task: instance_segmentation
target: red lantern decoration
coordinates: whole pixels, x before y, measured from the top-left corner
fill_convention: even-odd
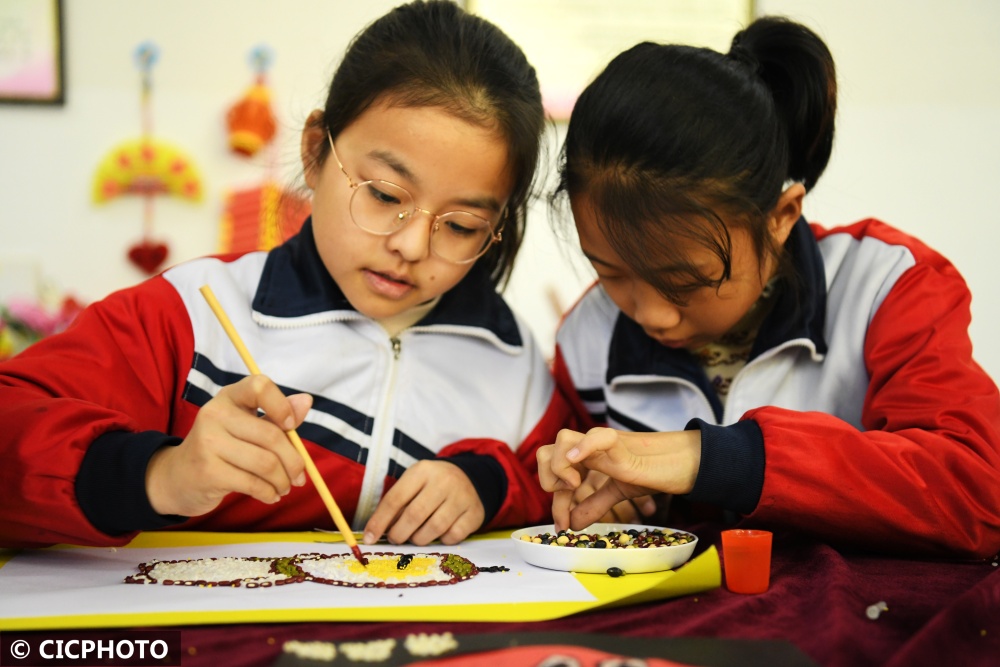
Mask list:
[[[270,92],[264,83],[263,78],[259,77],[257,83],[248,90],[242,99],[230,108],[226,117],[229,133],[229,145],[234,152],[248,157],[253,155],[271,141],[276,131],[275,119],[270,107]]]
[[[270,103],[270,92],[266,84],[266,72],[273,59],[273,55],[268,47],[261,45],[251,51],[249,59],[256,72],[256,81],[247,91],[242,98],[229,109],[226,118],[228,128],[230,148],[237,154],[248,157],[253,156],[272,140],[276,131],[276,124]]]

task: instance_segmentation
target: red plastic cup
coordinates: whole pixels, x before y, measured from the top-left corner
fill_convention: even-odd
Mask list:
[[[732,592],[743,594],[756,594],[765,592],[769,586],[772,533],[764,530],[734,529],[721,532],[726,587]]]

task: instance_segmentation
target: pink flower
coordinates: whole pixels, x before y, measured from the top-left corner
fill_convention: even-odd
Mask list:
[[[11,299],[5,309],[11,325],[18,324],[39,338],[63,331],[75,318],[82,311],[83,307],[74,297],[65,297],[57,312],[51,312],[41,304],[23,299]]]
[[[10,316],[32,331],[44,335],[48,335],[54,331],[56,325],[55,318],[51,315],[39,304],[21,299],[12,299],[7,306],[7,310]]]

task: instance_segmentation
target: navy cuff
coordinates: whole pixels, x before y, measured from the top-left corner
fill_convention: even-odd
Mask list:
[[[469,452],[441,458],[461,468],[473,485],[479,497],[484,509],[485,517],[482,525],[486,525],[495,517],[507,495],[508,481],[504,468],[496,459],[488,455],[473,453]]]
[[[700,466],[694,487],[687,497],[693,501],[711,504],[746,515],[754,511],[760,499],[764,480],[765,454],[763,436],[759,426],[755,421],[749,419],[727,426],[717,426],[696,418],[688,422],[684,430],[700,430],[702,446]]]
[[[160,529],[185,521],[187,517],[171,515],[159,515],[151,506],[146,493],[145,483],[146,469],[151,455],[161,447],[178,445],[183,439],[152,431],[137,433],[114,431],[102,435],[92,442],[85,455],[75,481],[76,497],[82,511],[94,527],[109,535],[119,535],[135,531]]]

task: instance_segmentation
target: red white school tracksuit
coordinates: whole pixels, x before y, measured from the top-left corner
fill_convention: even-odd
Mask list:
[[[37,546],[59,543],[114,545],[127,543],[138,530],[169,528],[188,530],[273,531],[335,527],[312,483],[294,489],[275,506],[230,493],[216,510],[195,518],[161,516],[152,511],[145,493],[144,472],[149,456],[160,447],[179,444],[190,429],[200,407],[227,385],[247,376],[246,368],[198,289],[209,284],[260,368],[287,393],[308,392],[314,404],[298,432],[344,514],[356,530],[362,528],[382,496],[407,468],[422,459],[445,458],[469,475],[484,504],[489,528],[548,521],[551,498],[537,484],[535,449],[552,441],[569,412],[525,324],[516,318],[477,266],[416,325],[391,338],[377,323],[353,309],[321,264],[308,221],[300,234],[273,251],[190,261],[89,307],[66,333],[43,340],[0,367],[0,546]]]
[[[595,423],[632,431],[674,431],[697,427],[702,433],[701,468],[689,500],[745,515],[757,523],[795,528],[832,541],[905,554],[945,554],[983,558],[1000,551],[1000,396],[996,385],[974,361],[968,332],[970,293],[960,274],[947,260],[917,240],[874,219],[830,230],[799,220],[786,246],[802,279],[798,292],[786,288],[760,330],[747,365],[734,378],[724,408],[699,365],[690,353],[658,345],[620,311],[596,284],[565,318],[557,337],[556,377]]]

